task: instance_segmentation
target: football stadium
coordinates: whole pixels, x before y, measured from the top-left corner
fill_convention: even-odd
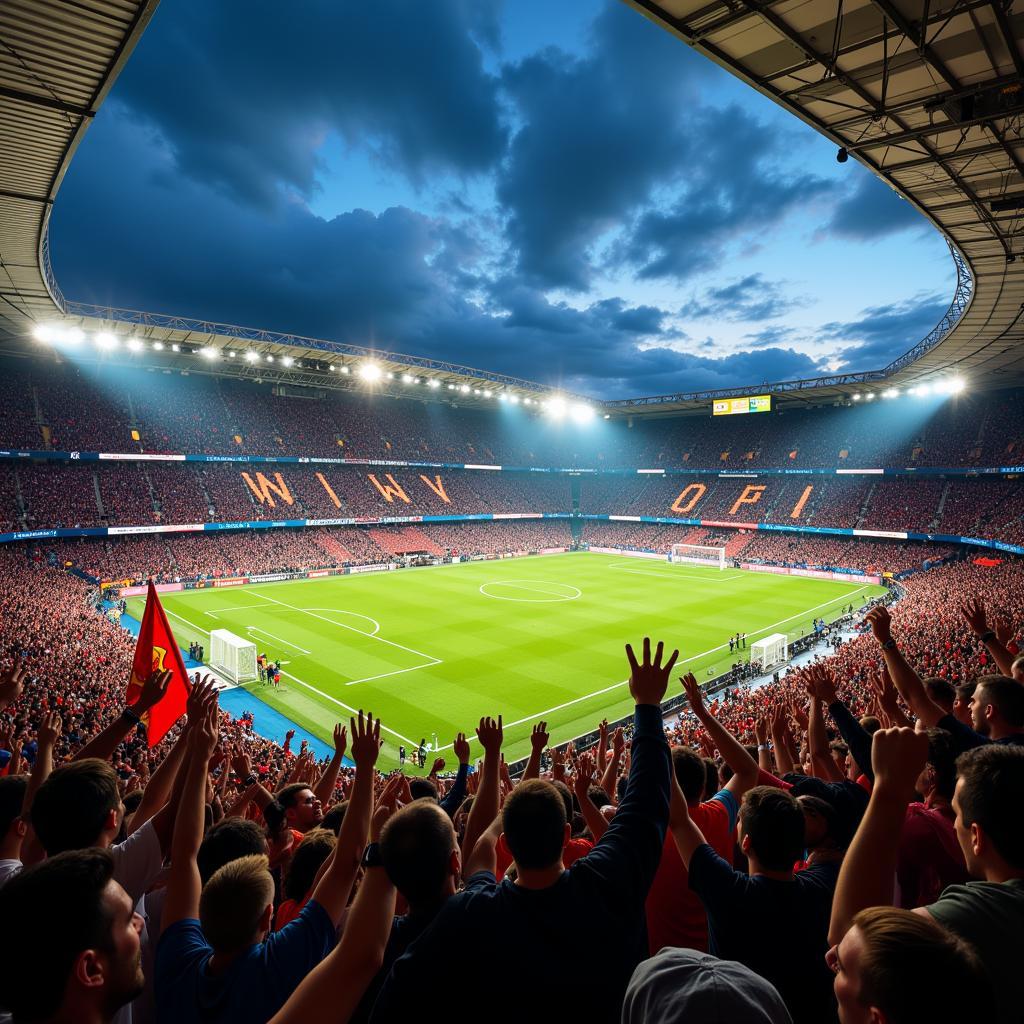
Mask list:
[[[497,1021],[553,1020],[572,1012],[608,1022],[1012,1022],[1024,1015],[1015,955],[1024,926],[1024,483],[1024,10],[990,0],[581,0],[563,9],[529,0],[344,3],[11,0],[0,12],[0,916],[19,937],[0,961],[0,1012],[16,1022],[401,1021],[454,989]],[[506,961],[530,972],[525,987],[496,974]]]

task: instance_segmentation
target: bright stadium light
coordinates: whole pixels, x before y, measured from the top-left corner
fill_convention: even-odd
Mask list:
[[[852,400],[856,402],[861,400],[862,396],[860,393],[855,393],[857,394],[852,395]]]
[[[350,375],[350,369],[347,365],[343,365],[341,368],[341,372],[346,375]]]
[[[605,413],[603,417],[604,420],[610,420],[610,414]]]
[[[33,335],[36,341],[49,344],[56,341],[59,334],[59,330],[51,325],[37,325],[33,331]]]
[[[469,385],[464,383],[459,388],[460,393],[469,393],[471,389]]]
[[[528,397],[527,397],[524,400],[524,404],[529,405],[535,404],[532,398]]]
[[[155,341],[152,346],[154,350],[159,351],[164,351],[164,344],[160,341]]]
[[[180,352],[180,348],[179,344],[175,343],[173,343],[171,347],[172,347],[172,351],[176,353]]]
[[[293,357],[289,356],[285,356],[282,358],[282,362],[285,367],[292,367],[295,361]]]
[[[264,357],[268,363],[273,363],[274,361],[274,357],[272,354],[268,354]]]
[[[889,399],[899,397],[900,391],[894,388],[890,388],[883,392],[883,397]]]
[[[387,379],[391,380],[395,380],[395,375],[392,371],[388,371],[386,377],[387,375]]]
[[[358,373],[361,378],[368,382],[373,382],[379,380],[382,375],[381,368],[376,364],[372,362],[364,362],[359,368]]]
[[[519,396],[515,394],[512,394],[508,397],[512,404],[519,404],[520,400]]]
[[[255,352],[250,350],[245,353],[245,360],[250,363],[256,363],[259,359],[259,354]]]
[[[440,383],[436,378],[432,378],[427,381],[429,387],[432,389],[437,389],[440,387]]]
[[[237,354],[235,350],[229,350],[228,353],[229,358],[236,358]]]
[[[129,351],[136,352],[140,351],[143,347],[141,341],[135,337],[130,337],[126,344]]]
[[[590,422],[594,419],[595,413],[593,408],[582,403],[574,403],[570,408],[570,413],[574,422],[582,424]]]
[[[874,400],[875,396],[875,392],[868,392],[865,396],[865,400],[870,402]]]
[[[213,360],[217,359],[219,354],[217,349],[212,346],[206,346],[200,350],[200,354],[205,358],[209,360]]]
[[[97,346],[102,349],[112,349],[118,346],[118,340],[116,336],[109,332],[101,332],[95,335],[95,342]]]
[[[556,420],[564,417],[569,410],[565,400],[559,396],[554,396],[545,402],[546,411]]]

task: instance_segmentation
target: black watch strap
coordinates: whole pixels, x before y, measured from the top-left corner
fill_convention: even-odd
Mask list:
[[[896,641],[891,638],[885,642],[881,645],[884,650],[893,650],[896,646]]]
[[[987,643],[996,637],[995,630],[989,629],[980,635],[980,639],[983,643]]]
[[[361,865],[365,868],[380,867],[384,865],[381,856],[379,843],[375,842],[370,842],[365,849],[361,861]]]

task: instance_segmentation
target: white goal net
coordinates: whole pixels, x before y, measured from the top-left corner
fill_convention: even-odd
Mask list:
[[[678,543],[672,545],[670,557],[670,561],[674,563],[691,564],[698,564],[716,566],[723,571],[726,565],[726,549],[722,547],[707,546]]]
[[[252,641],[244,639],[224,629],[212,630],[210,637],[210,654],[209,665],[216,671],[222,674],[236,684],[257,678],[256,646]]]
[[[753,643],[750,648],[750,665],[763,673],[770,671],[788,660],[788,637],[784,634],[773,634]]]

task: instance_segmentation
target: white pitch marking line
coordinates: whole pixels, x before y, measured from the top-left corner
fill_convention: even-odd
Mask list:
[[[523,585],[517,581],[492,581],[481,585],[478,589],[481,594],[492,599],[503,600],[521,603],[556,603],[579,599],[582,595],[582,591],[573,585],[565,584],[556,584],[545,581],[524,581],[533,583],[535,582],[546,583],[551,586],[562,586],[574,590],[575,594],[559,593]],[[531,593],[544,595],[548,600],[507,597],[490,593],[486,588],[503,586],[527,591]]]
[[[333,625],[352,631],[364,636],[369,635],[362,631],[350,626],[330,620],[315,612],[295,606],[259,593],[253,595],[262,599],[321,620]],[[430,660],[434,663],[440,663],[440,659],[433,659],[432,656],[373,634],[373,639],[390,646],[403,650],[420,658]]]
[[[344,685],[351,686],[356,684],[379,679],[408,672],[420,670],[425,668],[432,667],[437,664],[441,664],[440,659],[435,661],[419,665],[383,673],[376,675],[350,681]]]
[[[237,606],[221,607],[217,608],[217,613],[222,613],[240,610],[250,610],[263,607],[260,605],[245,605],[243,606]],[[219,615],[209,611],[204,611],[204,614],[215,618]]]
[[[354,715],[358,714],[358,709],[352,707],[298,678],[290,673],[282,671],[281,674],[343,708]],[[203,633],[209,635],[209,631],[198,626],[173,611],[167,610],[167,614],[172,616]],[[381,724],[381,730],[386,732],[411,745],[415,745],[416,742]],[[415,666],[418,668],[426,666]]]
[[[373,624],[374,628],[371,632],[363,634],[369,636],[376,636],[380,631],[381,627],[378,621],[369,616],[349,611],[343,609],[314,607],[306,611],[327,612],[337,614],[346,615],[362,619]]]
[[[348,705],[336,698],[303,681],[290,673],[282,671],[282,674],[293,681],[326,699],[329,700],[348,711],[353,715],[358,715],[358,710]],[[409,744],[415,746],[415,741],[414,741],[381,724],[381,730],[388,733]]]
[[[279,637],[259,627],[251,626],[247,626],[246,629],[249,633],[256,632],[307,655],[311,654],[311,652],[301,647]]]
[[[627,679],[545,710],[510,723],[505,723],[505,727],[508,728],[543,718],[555,712],[629,684]],[[755,637],[761,633],[766,633],[778,626],[823,607],[850,597],[866,589],[871,585],[865,585],[810,608],[748,634]],[[710,654],[724,649],[729,645],[725,643],[705,652],[677,662],[677,667],[694,662]],[[452,743],[436,749],[443,750],[451,748]]]

